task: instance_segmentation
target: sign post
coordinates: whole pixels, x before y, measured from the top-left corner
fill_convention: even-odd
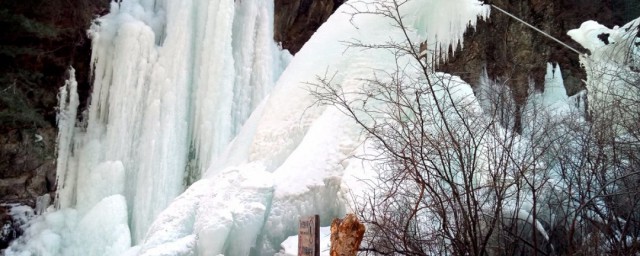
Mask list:
[[[320,256],[320,236],[319,215],[311,216],[301,217],[299,223],[298,246],[298,256]]]

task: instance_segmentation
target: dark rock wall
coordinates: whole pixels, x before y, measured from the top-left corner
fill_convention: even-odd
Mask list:
[[[275,0],[274,35],[274,39],[282,44],[283,48],[288,50],[293,54],[297,53],[303,45],[326,20],[345,0]]]
[[[530,78],[534,81],[538,89],[542,89],[547,62],[560,63],[569,95],[575,94],[583,88],[582,81],[586,76],[580,66],[577,54],[506,15],[496,10],[492,10],[491,17],[487,20],[479,22],[475,30],[471,28],[465,35],[465,42],[457,48],[463,48],[462,54],[456,54],[445,64],[440,65],[440,70],[459,75],[467,81],[473,84],[478,80],[483,68],[486,67],[490,77],[503,82],[512,87],[517,101],[522,102],[525,98]],[[609,26],[622,25],[640,15],[640,1],[633,0],[495,0],[490,2],[524,20],[582,52],[587,52],[565,34],[568,30],[579,27],[581,23],[587,20],[595,20]],[[280,43],[294,55],[325,20],[342,4],[345,0],[275,0],[274,38]]]
[[[0,68],[0,221],[0,225],[6,224],[8,216],[1,205],[16,204],[35,206],[36,197],[54,192],[55,188],[55,143],[57,134],[56,119],[57,93],[67,77],[67,70],[70,65],[76,69],[76,74],[83,102],[87,99],[90,86],[89,79],[90,43],[86,32],[95,13],[106,10],[108,0],[78,0],[73,1],[59,0],[10,0],[0,2]],[[4,248],[7,242],[4,237],[0,237],[0,250]],[[19,231],[11,230],[11,234],[19,234]]]

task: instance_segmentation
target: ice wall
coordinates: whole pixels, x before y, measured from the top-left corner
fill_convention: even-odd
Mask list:
[[[562,77],[561,68],[558,64],[547,63],[545,78],[544,88],[542,92],[535,91],[532,84],[530,85],[528,98],[524,108],[523,121],[522,119],[524,129],[531,128],[537,128],[536,126],[546,121],[543,115],[550,114],[561,116],[573,111],[575,111],[574,105],[567,94]]]
[[[83,174],[104,161],[121,161],[125,171],[125,194],[128,203],[134,241],[140,241],[154,217],[176,196],[182,191],[186,165],[189,160],[193,169],[188,175],[199,176],[199,170],[209,165],[210,160],[230,141],[236,130],[273,84],[281,69],[280,53],[272,39],[273,4],[263,1],[195,1],[124,1],[113,5],[110,14],[99,19],[92,29],[94,44],[94,61],[95,79],[85,141],[80,147],[87,145],[90,149],[98,147],[91,156],[78,158],[79,168],[79,191],[90,191],[93,184],[84,181]],[[245,76],[252,78],[248,81],[238,79]],[[77,205],[85,204],[85,200],[78,200]]]
[[[347,199],[350,188],[343,179],[347,168],[354,169],[357,163],[349,160],[362,141],[361,132],[357,125],[336,108],[314,105],[315,99],[308,90],[322,77],[332,78],[332,82],[347,92],[367,89],[366,79],[370,79],[386,70],[393,70],[412,61],[408,56],[399,57],[384,49],[366,49],[348,48],[347,42],[361,42],[365,44],[384,44],[390,41],[405,42],[404,33],[392,25],[390,20],[380,15],[366,14],[350,15],[357,9],[363,10],[380,1],[356,1],[339,8],[297,54],[280,78],[266,101],[257,108],[222,156],[213,162],[205,177],[174,201],[153,224],[142,248],[142,255],[152,255],[166,246],[176,246],[172,241],[184,240],[195,244],[193,253],[200,255],[245,255],[246,251],[238,251],[236,241],[248,241],[243,245],[259,255],[273,255],[287,237],[297,232],[297,220],[300,215],[320,214],[322,223],[326,225],[335,217],[348,211]],[[407,34],[414,43],[425,41],[426,35],[423,30],[436,31],[440,25],[464,24],[440,40],[431,41],[446,46],[455,41],[453,34],[461,36],[468,24],[480,15],[487,14],[487,9],[472,1],[415,1],[400,10],[406,18],[414,21],[408,28]],[[438,23],[428,23],[429,19],[418,19],[416,15],[439,15],[438,3],[448,6],[447,10],[468,9],[478,10],[465,16],[454,13],[442,16]],[[249,180],[254,177],[268,182],[259,187],[239,187],[229,190],[229,180]],[[240,199],[239,204],[251,209],[234,207],[234,200],[224,198],[230,191]],[[459,92],[467,98],[472,92],[466,84]],[[416,71],[412,65],[406,73],[416,75]],[[355,185],[357,179],[348,179]]]
[[[125,0],[111,3],[110,13],[95,20],[89,32],[92,39],[93,90],[88,110],[84,113],[82,123],[76,124],[78,101],[73,78],[61,92],[58,178],[59,190],[56,203],[61,213],[55,213],[69,228],[57,228],[61,222],[40,221],[37,230],[46,230],[64,242],[43,255],[117,255],[130,245],[141,242],[153,220],[185,187],[185,181],[198,179],[211,161],[230,141],[256,106],[266,95],[288,62],[288,52],[279,50],[273,39],[273,2],[254,0],[233,1],[225,0]],[[34,251],[23,245],[15,245],[16,250]],[[46,246],[37,253],[48,251]],[[104,230],[102,226],[116,228]],[[112,245],[114,250],[104,250]]]

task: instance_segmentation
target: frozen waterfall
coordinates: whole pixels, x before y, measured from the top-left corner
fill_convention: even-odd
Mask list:
[[[285,239],[296,232],[297,216],[320,213],[324,226],[334,217],[349,211],[348,192],[357,188],[357,180],[345,175],[362,175],[366,168],[360,162],[349,159],[355,151],[361,150],[362,137],[359,128],[336,108],[312,105],[315,100],[306,88],[319,76],[329,75],[346,91],[360,90],[378,70],[391,70],[411,60],[382,49],[348,50],[344,42],[356,40],[373,44],[404,39],[405,35],[382,16],[367,14],[352,16],[353,9],[376,1],[355,1],[350,5],[343,5],[316,33],[293,59],[273,42],[273,2],[261,0],[125,0],[111,4],[111,13],[97,19],[90,32],[93,40],[93,89],[90,105],[80,124],[75,124],[77,97],[72,90],[66,91],[60,126],[58,210],[52,210],[33,223],[26,235],[29,239],[11,247],[7,255],[17,255],[23,252],[38,255],[273,255]],[[407,17],[408,35],[415,42],[427,41],[429,50],[445,49],[461,40],[466,27],[475,23],[478,16],[487,16],[489,9],[474,0],[415,0],[407,3],[400,11]],[[465,88],[463,97],[472,97],[470,88]]]
[[[273,5],[263,1],[242,1],[237,4],[230,1],[194,1],[127,1],[113,3],[109,14],[98,19],[92,28],[93,50],[94,89],[88,114],[86,131],[76,131],[75,153],[68,162],[75,164],[66,173],[77,173],[60,179],[60,207],[74,206],[81,214],[90,209],[103,197],[119,193],[110,191],[114,184],[124,184],[124,193],[129,211],[133,242],[140,242],[153,219],[174,198],[184,190],[186,175],[200,176],[200,170],[208,166],[211,159],[222,150],[248,116],[247,112],[263,98],[282,70],[281,54],[272,39]],[[90,179],[97,172],[124,172],[116,178]],[[193,170],[184,171],[188,163]],[[252,24],[252,26],[242,26],[237,24]]]

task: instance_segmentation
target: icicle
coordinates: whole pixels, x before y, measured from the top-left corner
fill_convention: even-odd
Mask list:
[[[564,84],[559,64],[554,65],[550,63],[547,63],[547,71],[545,77],[544,92],[543,90],[542,96],[545,106],[550,106],[557,102],[566,102],[568,98]]]
[[[490,7],[477,0],[418,0],[414,1],[407,1],[401,8],[401,13],[405,23],[409,30],[414,31],[419,35],[415,44],[426,42],[428,52],[437,56],[432,56],[436,62],[448,60],[448,49],[451,47],[455,51],[458,45],[462,46],[464,41],[463,33],[469,28],[475,28],[478,18],[488,18],[490,14]]]
[[[77,92],[77,82],[75,78],[75,70],[71,66],[68,71],[69,77],[61,88],[58,97],[58,111],[56,119],[58,125],[57,148],[56,172],[57,178],[56,208],[63,208],[71,206],[75,201],[75,189],[76,177],[75,172],[66,172],[70,166],[69,162],[73,152],[73,140],[74,132],[77,116],[77,111],[79,104],[79,98]]]

